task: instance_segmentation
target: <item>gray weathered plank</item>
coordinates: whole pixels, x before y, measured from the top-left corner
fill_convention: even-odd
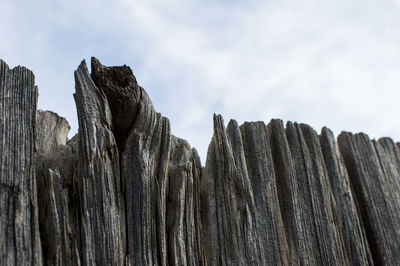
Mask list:
[[[348,264],[357,265],[373,265],[372,257],[369,248],[368,242],[363,224],[357,206],[345,164],[333,134],[329,129],[323,127],[320,137],[321,146],[324,156],[325,165],[326,165],[333,194],[335,198],[337,209],[337,222],[339,226],[337,230],[343,237],[345,251],[349,260]]]
[[[78,211],[79,213],[79,203],[76,191],[78,190],[76,183],[78,176],[77,165],[78,167],[78,150],[77,136],[67,142],[67,138],[70,127],[65,118],[63,118],[52,112],[38,110],[36,124],[36,142],[37,146],[36,157],[36,171],[38,190],[38,198],[40,229],[40,235],[42,240],[43,254],[43,260],[46,265],[80,265],[80,241]]]
[[[38,93],[33,73],[24,67],[17,67],[11,70],[4,61],[0,60],[0,262],[5,265],[37,265],[42,263],[42,254],[39,233],[39,227],[37,203],[37,194],[35,172],[35,131],[36,109]]]
[[[121,265],[124,260],[124,246],[121,227],[122,217],[120,207],[121,196],[120,192],[119,157],[115,139],[111,130],[112,126],[111,114],[106,97],[96,86],[90,76],[84,60],[75,72],[76,92],[74,96],[77,106],[79,126],[79,167],[78,184],[80,207],[81,247],[82,251],[81,258],[83,264],[88,265],[98,264],[107,265]]]
[[[0,265],[264,265],[398,265],[400,257],[400,145],[387,138],[372,141],[364,134],[342,133],[336,142],[332,132],[325,127],[320,135],[308,125],[288,122],[285,128],[281,120],[273,120],[267,125],[262,122],[247,122],[240,126],[232,119],[226,128],[221,115],[214,116],[214,132],[208,151],[206,166],[202,168],[198,154],[186,141],[172,135],[169,120],[156,111],[148,95],[139,85],[129,66],[111,67],[104,66],[93,57],[90,75],[84,60],[75,72],[76,88],[75,99],[78,111],[79,133],[67,142],[69,126],[66,120],[51,112],[36,111],[37,92],[32,72],[22,67],[11,70],[0,60],[0,154]]]
[[[399,153],[393,142],[384,140],[378,142],[370,140],[368,136],[364,134],[358,134],[354,135],[346,132],[344,132],[338,136],[338,143],[348,171],[352,187],[357,200],[360,215],[363,221],[374,263],[380,265],[398,265],[400,254],[400,232],[399,193],[398,189],[399,169],[397,163],[390,163],[398,160]]]
[[[274,170],[272,162],[266,128],[264,123],[246,123],[239,129],[235,121],[229,122],[227,135],[221,116],[214,116],[214,135],[210,145],[202,183],[202,194],[204,201],[203,217],[205,254],[208,263],[212,265],[288,265],[288,248],[283,223],[280,212]]]

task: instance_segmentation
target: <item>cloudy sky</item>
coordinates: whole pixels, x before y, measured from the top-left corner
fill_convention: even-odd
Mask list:
[[[0,4],[0,55],[10,66],[23,65],[34,71],[39,89],[39,108],[52,110],[67,118],[72,128],[70,137],[77,132],[77,117],[73,98],[74,86],[73,72],[82,60],[95,56],[106,65],[130,65],[140,84],[146,89],[158,111],[170,118],[173,134],[186,139],[198,149],[203,160],[212,134],[212,113],[222,114],[226,123],[232,118],[240,122],[262,120],[266,122],[273,118],[308,123],[318,131],[326,125],[337,134],[342,130],[367,133],[373,138],[388,136],[400,142],[400,0],[308,0],[250,1],[226,0],[215,1],[173,0],[156,1],[150,0],[80,0],[2,0]]]

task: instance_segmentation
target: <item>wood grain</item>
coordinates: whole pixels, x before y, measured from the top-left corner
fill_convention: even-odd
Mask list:
[[[337,140],[329,129],[323,128],[320,134],[307,125],[272,119],[267,125],[263,122],[247,122],[241,125],[232,119],[226,127],[221,115],[214,115],[213,122],[214,129],[204,168],[195,149],[187,141],[172,135],[169,119],[156,112],[147,92],[139,85],[129,66],[109,67],[92,57],[90,74],[84,60],[75,72],[76,91],[74,95],[78,112],[79,130],[76,136],[67,141],[70,127],[65,119],[52,112],[36,110],[37,93],[32,72],[23,67],[11,69],[0,60],[0,161],[0,265],[400,265],[400,145],[387,138],[372,140],[365,134],[341,133]]]

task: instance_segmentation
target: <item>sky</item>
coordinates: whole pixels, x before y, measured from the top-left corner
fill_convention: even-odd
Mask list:
[[[131,67],[139,83],[148,93],[157,111],[170,119],[173,134],[186,140],[197,149],[204,163],[208,145],[212,137],[213,113],[222,114],[226,124],[231,118],[241,123],[245,121],[269,121],[274,118],[310,124],[318,132],[324,125],[333,130],[336,136],[342,131],[365,132],[372,138],[388,136],[400,142],[400,6],[400,0],[286,0],[274,1],[202,0],[136,0],[0,0],[0,57],[11,67],[23,64],[34,72],[39,90],[39,108],[54,111],[67,118],[71,126],[70,138],[76,133],[78,125],[73,95],[75,88],[73,73],[83,59],[89,60],[93,55],[106,65],[127,65]]]

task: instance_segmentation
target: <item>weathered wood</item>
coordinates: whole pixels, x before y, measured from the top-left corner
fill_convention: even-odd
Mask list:
[[[166,206],[167,214],[167,226],[166,228],[168,240],[168,251],[167,253],[169,265],[205,265],[203,250],[201,233],[200,202],[200,179],[201,169],[200,160],[196,150],[190,148],[190,145],[184,140],[172,136],[171,144],[170,159],[168,167],[168,174],[169,182],[167,190],[167,202]]]
[[[196,265],[201,262],[202,249],[200,235],[201,226],[200,222],[199,195],[200,164],[197,153],[191,150],[186,142],[175,137],[171,134],[169,120],[156,112],[146,92],[138,84],[130,68],[126,66],[118,67],[105,67],[96,59],[92,57],[92,78],[100,91],[104,92],[108,101],[112,116],[112,128],[117,140],[119,153],[121,157],[120,176],[124,198],[125,217],[124,221],[126,248],[126,264],[135,265]]]
[[[338,138],[339,147],[345,161],[348,170],[351,183],[359,208],[359,212],[364,224],[370,249],[374,263],[380,265],[398,265],[400,256],[400,216],[399,209],[400,205],[399,196],[399,173],[400,169],[397,162],[400,154],[398,149],[393,142],[383,139],[377,142],[371,141],[367,135],[363,134],[358,134],[342,133]]]
[[[205,255],[209,264],[214,265],[288,265],[288,248],[282,219],[279,207],[275,177],[266,129],[264,123],[246,123],[240,129],[235,121],[230,121],[228,134],[226,133],[221,116],[214,116],[214,135],[209,148],[206,165],[202,182],[203,214]]]
[[[339,227],[337,231],[343,238],[345,251],[349,260],[348,264],[357,265],[372,265],[373,263],[363,223],[359,213],[355,199],[354,193],[352,190],[347,170],[342,156],[336,143],[333,133],[328,128],[323,128],[320,137],[321,146],[324,156],[324,160],[326,165],[333,194],[335,198],[337,209],[336,208],[337,222]]]
[[[67,138],[70,127],[65,118],[60,117],[56,114],[48,111],[44,112],[39,110],[37,113],[37,127],[36,142],[37,146],[36,157],[36,171],[38,190],[39,220],[40,222],[40,235],[42,240],[43,254],[43,260],[46,265],[80,265],[80,256],[79,213],[79,204],[77,192],[78,141],[76,137],[67,142]]]
[[[105,265],[122,265],[124,260],[124,246],[122,232],[122,219],[121,200],[119,162],[119,156],[116,142],[111,130],[112,126],[112,118],[107,99],[102,91],[97,88],[90,76],[84,60],[75,72],[76,88],[75,99],[78,113],[79,129],[78,135],[79,139],[79,167],[78,184],[80,207],[81,249],[81,260],[83,264],[88,265],[100,264]]]
[[[4,61],[0,60],[0,262],[4,265],[42,265],[42,254],[39,233],[39,228],[35,171],[35,130],[36,110],[38,93],[33,73],[24,67],[17,67],[11,70]]]
[[[69,126],[66,120],[51,112],[36,111],[37,92],[32,73],[21,66],[12,70],[0,60],[0,138],[0,185],[0,265],[296,265],[398,265],[400,258],[400,145],[387,138],[372,141],[364,134],[341,133],[337,143],[330,129],[324,128],[320,135],[308,125],[287,122],[286,129],[281,120],[273,120],[267,125],[262,122],[247,122],[240,126],[232,119],[226,128],[220,115],[214,116],[214,133],[208,151],[206,165],[202,168],[198,154],[186,141],[172,135],[169,120],[157,112],[145,90],[140,87],[129,66],[106,67],[93,57],[91,75],[84,60],[75,72],[76,88],[75,99],[78,111],[79,133],[67,142]]]
[[[324,265],[343,265],[348,264],[348,260],[345,255],[343,241],[337,231],[338,226],[335,214],[336,206],[331,189],[317,133],[313,129],[308,126],[303,124],[299,125],[297,123],[288,125],[288,131],[291,131],[292,141],[295,147],[291,151],[297,155],[293,156],[295,163],[304,167],[301,171],[296,173],[297,178],[302,180],[305,190],[302,191],[307,202],[310,213],[308,217],[304,217],[305,220],[311,227],[306,229],[314,231],[313,234],[316,237],[311,245],[315,246],[318,254],[317,264]],[[306,211],[303,206],[302,211]]]

